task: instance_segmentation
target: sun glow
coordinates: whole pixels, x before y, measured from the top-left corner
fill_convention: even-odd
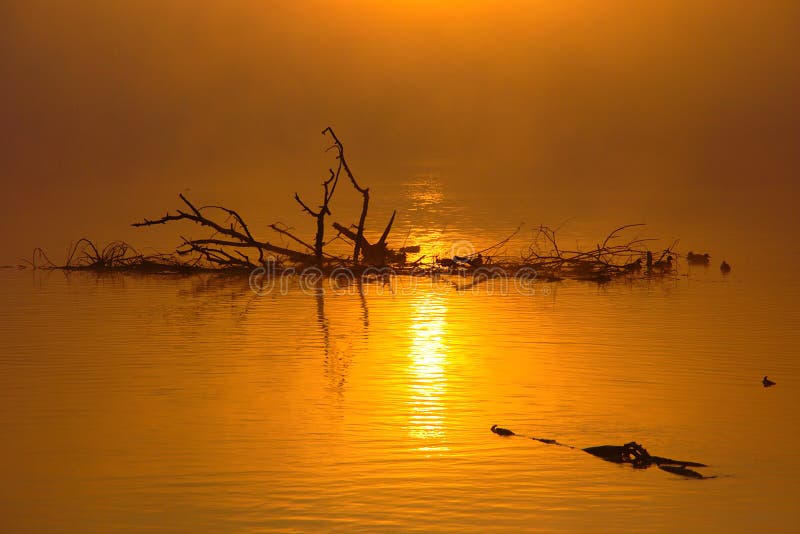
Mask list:
[[[446,319],[447,309],[442,296],[416,302],[416,309],[409,330],[411,339],[408,388],[409,392],[410,416],[409,433],[411,437],[424,440],[444,437],[443,429],[446,415],[444,403],[447,387],[446,367],[447,363],[447,344],[445,339],[447,327]],[[424,450],[431,450],[430,446],[424,446]]]

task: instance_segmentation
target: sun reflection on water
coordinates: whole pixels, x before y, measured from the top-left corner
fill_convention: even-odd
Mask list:
[[[408,388],[410,409],[409,424],[409,436],[421,440],[440,439],[444,437],[444,425],[446,417],[446,409],[444,404],[447,388],[446,366],[447,362],[447,344],[445,339],[447,328],[446,318],[447,308],[442,296],[418,301],[409,328],[409,334],[411,339]],[[436,450],[446,450],[446,448],[428,443],[418,449],[427,451]]]
[[[430,258],[443,252],[447,245],[444,240],[444,235],[448,222],[452,217],[451,208],[446,204],[443,188],[438,175],[434,174],[417,175],[406,185],[407,189],[405,194],[410,203],[401,213],[401,218],[407,226],[414,245],[420,246],[420,255]]]

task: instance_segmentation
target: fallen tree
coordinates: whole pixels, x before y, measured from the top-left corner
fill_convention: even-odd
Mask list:
[[[394,220],[394,213],[378,242],[372,245],[364,236],[365,225],[369,203],[369,188],[361,186],[356,180],[344,155],[344,147],[332,128],[328,127],[321,133],[332,136],[334,143],[328,150],[336,149],[336,169],[328,169],[329,177],[322,183],[323,191],[322,203],[314,210],[296,192],[294,198],[303,212],[316,219],[316,232],[313,245],[291,232],[289,228],[273,223],[268,228],[304,247],[303,251],[275,245],[267,241],[256,239],[242,217],[234,210],[221,206],[210,206],[196,207],[182,194],[178,196],[189,209],[177,210],[175,214],[168,213],[162,217],[133,223],[135,227],[151,226],[184,220],[212,229],[214,233],[210,238],[192,239],[181,236],[183,243],[175,252],[181,256],[196,254],[212,265],[222,268],[253,268],[264,266],[268,261],[289,262],[306,266],[313,265],[323,269],[327,263],[335,265],[349,264],[353,265],[384,266],[389,261],[396,261],[402,257],[388,249],[386,242]],[[354,251],[351,260],[325,253],[325,218],[332,215],[331,205],[342,171],[346,174],[353,187],[364,198],[359,221],[354,231],[337,222],[331,226],[354,243]],[[222,215],[224,220],[215,220],[215,215]]]
[[[327,177],[322,183],[322,200],[315,209],[296,192],[294,198],[301,210],[315,220],[316,231],[312,240],[301,237],[290,227],[277,221],[266,227],[279,236],[280,244],[256,236],[239,212],[221,205],[196,205],[183,194],[178,195],[183,206],[158,218],[145,218],[132,224],[136,228],[187,222],[211,232],[199,238],[180,235],[181,243],[173,253],[144,255],[125,242],[118,241],[101,248],[86,239],[80,240],[71,248],[63,265],[57,265],[50,261],[41,249],[36,249],[29,263],[35,268],[188,272],[200,270],[249,270],[269,266],[313,267],[324,271],[345,267],[362,271],[374,267],[391,268],[392,272],[412,274],[444,273],[463,274],[491,269],[490,275],[516,276],[521,272],[535,272],[540,279],[555,280],[565,277],[603,282],[619,276],[674,274],[675,243],[655,256],[645,245],[653,239],[642,238],[622,239],[626,230],[643,226],[639,223],[625,225],[615,229],[593,248],[586,250],[567,250],[558,243],[555,229],[540,225],[526,252],[516,257],[503,256],[503,248],[520,231],[521,225],[508,237],[495,244],[466,256],[438,257],[421,255],[411,262],[406,261],[408,254],[420,254],[420,246],[405,246],[396,250],[389,247],[388,241],[397,213],[395,209],[377,241],[371,242],[366,235],[366,224],[370,202],[370,189],[356,178],[345,156],[344,146],[332,128],[327,127],[321,133],[333,141],[327,150],[334,151],[336,164],[329,168]],[[333,200],[343,174],[363,201],[357,222],[347,225],[333,220]],[[352,246],[352,256],[331,253],[328,244],[341,239]],[[337,233],[326,242],[327,225]]]

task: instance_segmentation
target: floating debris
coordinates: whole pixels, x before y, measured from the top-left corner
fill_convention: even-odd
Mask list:
[[[684,466],[662,465],[658,465],[659,469],[674,474],[690,478],[703,479],[709,479],[716,478],[716,476],[705,476],[698,472],[688,469]]]
[[[580,450],[609,462],[621,464],[628,464],[637,469],[645,469],[654,465],[667,472],[687,477],[700,479],[715,478],[714,476],[707,477],[698,472],[691,470],[686,467],[708,467],[703,463],[679,460],[652,455],[641,445],[635,442],[630,442],[620,446],[614,445],[606,445],[584,448]],[[510,430],[493,425],[490,431],[501,436],[515,436],[524,437],[547,444],[557,445],[577,450],[577,447],[560,443],[553,439],[525,436],[517,434]]]
[[[678,460],[662,457],[650,455],[648,451],[641,445],[635,442],[630,442],[621,446],[607,445],[585,448],[581,450],[610,462],[617,463],[629,463],[635,468],[647,468],[653,465],[677,465],[697,467],[707,467],[702,463]]]

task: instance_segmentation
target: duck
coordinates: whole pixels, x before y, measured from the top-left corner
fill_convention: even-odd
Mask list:
[[[775,385],[777,384],[773,381],[769,380],[767,376],[765,375],[762,380],[762,383],[765,388],[768,387],[770,387]]]
[[[444,267],[452,267],[455,263],[453,259],[451,258],[445,258],[439,259],[438,256],[435,260],[435,262]]]
[[[495,424],[491,427],[491,431],[496,434],[502,436],[514,436],[515,434],[514,432],[508,429],[502,428]]]
[[[731,267],[724,259],[720,266],[720,270],[723,274],[727,274],[731,271]]]
[[[708,253],[700,254],[696,254],[691,251],[687,255],[687,259],[689,264],[709,265],[710,256]]]
[[[622,266],[623,272],[637,272],[641,271],[642,267],[642,258],[638,258],[638,259],[632,262],[626,264]]]
[[[654,268],[659,270],[663,273],[668,273],[672,271],[673,265],[673,259],[671,254],[668,254],[665,260],[663,259],[656,261],[653,265]]]

